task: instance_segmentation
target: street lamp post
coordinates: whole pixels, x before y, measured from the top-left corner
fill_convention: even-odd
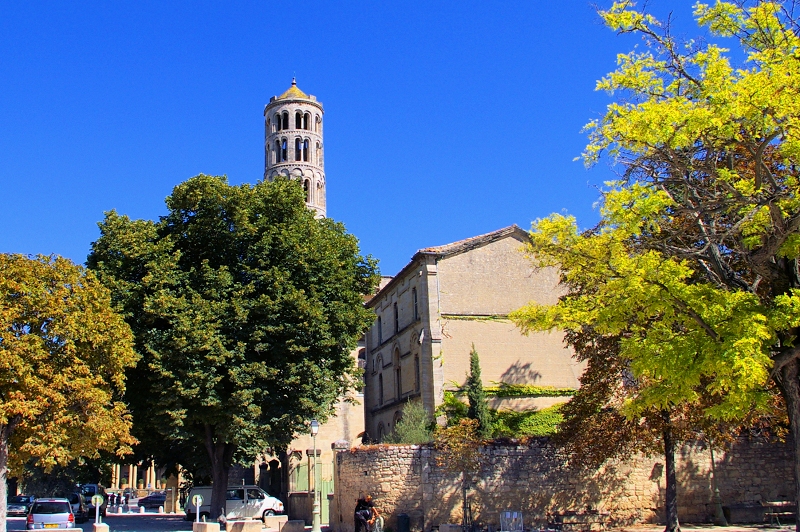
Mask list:
[[[320,505],[318,497],[317,470],[317,455],[316,436],[319,430],[319,422],[315,419],[310,422],[310,429],[313,441],[313,450],[314,456],[313,460],[314,474],[313,497],[312,524],[311,532],[321,532],[321,515]]]

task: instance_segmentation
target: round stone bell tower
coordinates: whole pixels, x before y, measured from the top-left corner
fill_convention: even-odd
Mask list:
[[[325,186],[323,132],[322,126],[323,106],[313,95],[307,95],[299,89],[294,78],[290,88],[279,96],[272,96],[264,111],[265,129],[265,168],[264,179],[271,181],[278,175],[288,176],[301,182],[306,194],[306,205],[315,211],[317,217],[324,217],[326,213],[326,190]]]

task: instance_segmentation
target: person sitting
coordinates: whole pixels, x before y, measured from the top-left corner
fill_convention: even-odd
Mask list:
[[[364,498],[358,499],[354,513],[355,532],[369,532],[370,526],[374,521],[376,514],[375,506],[370,495],[368,495]]]

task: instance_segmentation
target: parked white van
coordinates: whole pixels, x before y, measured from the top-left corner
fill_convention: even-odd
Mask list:
[[[227,487],[225,514],[227,519],[253,518],[263,519],[268,516],[284,513],[283,503],[278,499],[269,495],[257,486],[247,485]],[[194,495],[200,494],[203,500],[199,510],[201,518],[208,518],[210,514],[210,509],[212,486],[199,486],[190,489],[186,503],[186,520],[192,521],[196,519],[197,513],[193,500]]]

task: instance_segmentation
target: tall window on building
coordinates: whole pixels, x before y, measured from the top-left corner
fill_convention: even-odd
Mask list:
[[[396,378],[396,397],[398,400],[402,398],[402,385],[401,366],[398,365],[395,370]]]
[[[308,151],[309,153],[309,143],[308,139],[303,140],[302,153],[302,160],[306,162],[309,160]]]
[[[305,130],[309,130],[310,114],[306,112],[303,116],[303,129]]]
[[[321,147],[319,142],[317,142],[316,145],[315,161],[317,165],[321,164]]]
[[[416,355],[414,360],[415,372],[414,379],[415,377],[415,391],[418,392],[420,391],[421,382],[420,367],[420,362],[419,355]]]
[[[378,374],[378,405],[383,404],[384,400],[384,392],[383,379],[382,374]]]
[[[287,139],[283,138],[281,142],[280,151],[280,160],[285,163],[288,159],[287,150],[288,152]]]
[[[396,334],[399,330],[399,317],[398,306],[396,302],[393,305],[394,328],[394,333]]]
[[[276,131],[280,131],[282,130],[281,125],[281,116],[278,114],[276,114],[274,118],[274,123],[276,127]]]
[[[321,124],[321,119],[319,115],[316,115],[315,122],[315,132],[319,132]]]
[[[412,288],[412,293],[413,313],[413,317],[414,321],[415,321],[419,320],[418,303],[418,299],[417,292],[416,288]]]
[[[273,159],[273,163],[280,162],[279,156],[280,150],[280,143],[277,139],[274,144]]]
[[[377,320],[377,331],[378,345],[380,345],[383,343],[382,330],[382,318],[379,316]]]
[[[302,129],[302,115],[303,114],[298,111],[295,115],[295,129]]]
[[[306,203],[311,203],[311,189],[310,180],[307,179],[303,181],[303,186],[305,193]]]
[[[366,381],[367,369],[366,351],[363,347],[358,350],[357,361],[357,367],[362,371],[361,377],[356,388],[356,390],[359,394],[363,394],[364,385]]]
[[[295,161],[300,161],[301,159],[301,140],[299,137],[295,139],[295,146],[294,150],[295,154]]]
[[[288,112],[284,111],[282,114],[282,129],[285,130],[289,129],[289,116]]]

